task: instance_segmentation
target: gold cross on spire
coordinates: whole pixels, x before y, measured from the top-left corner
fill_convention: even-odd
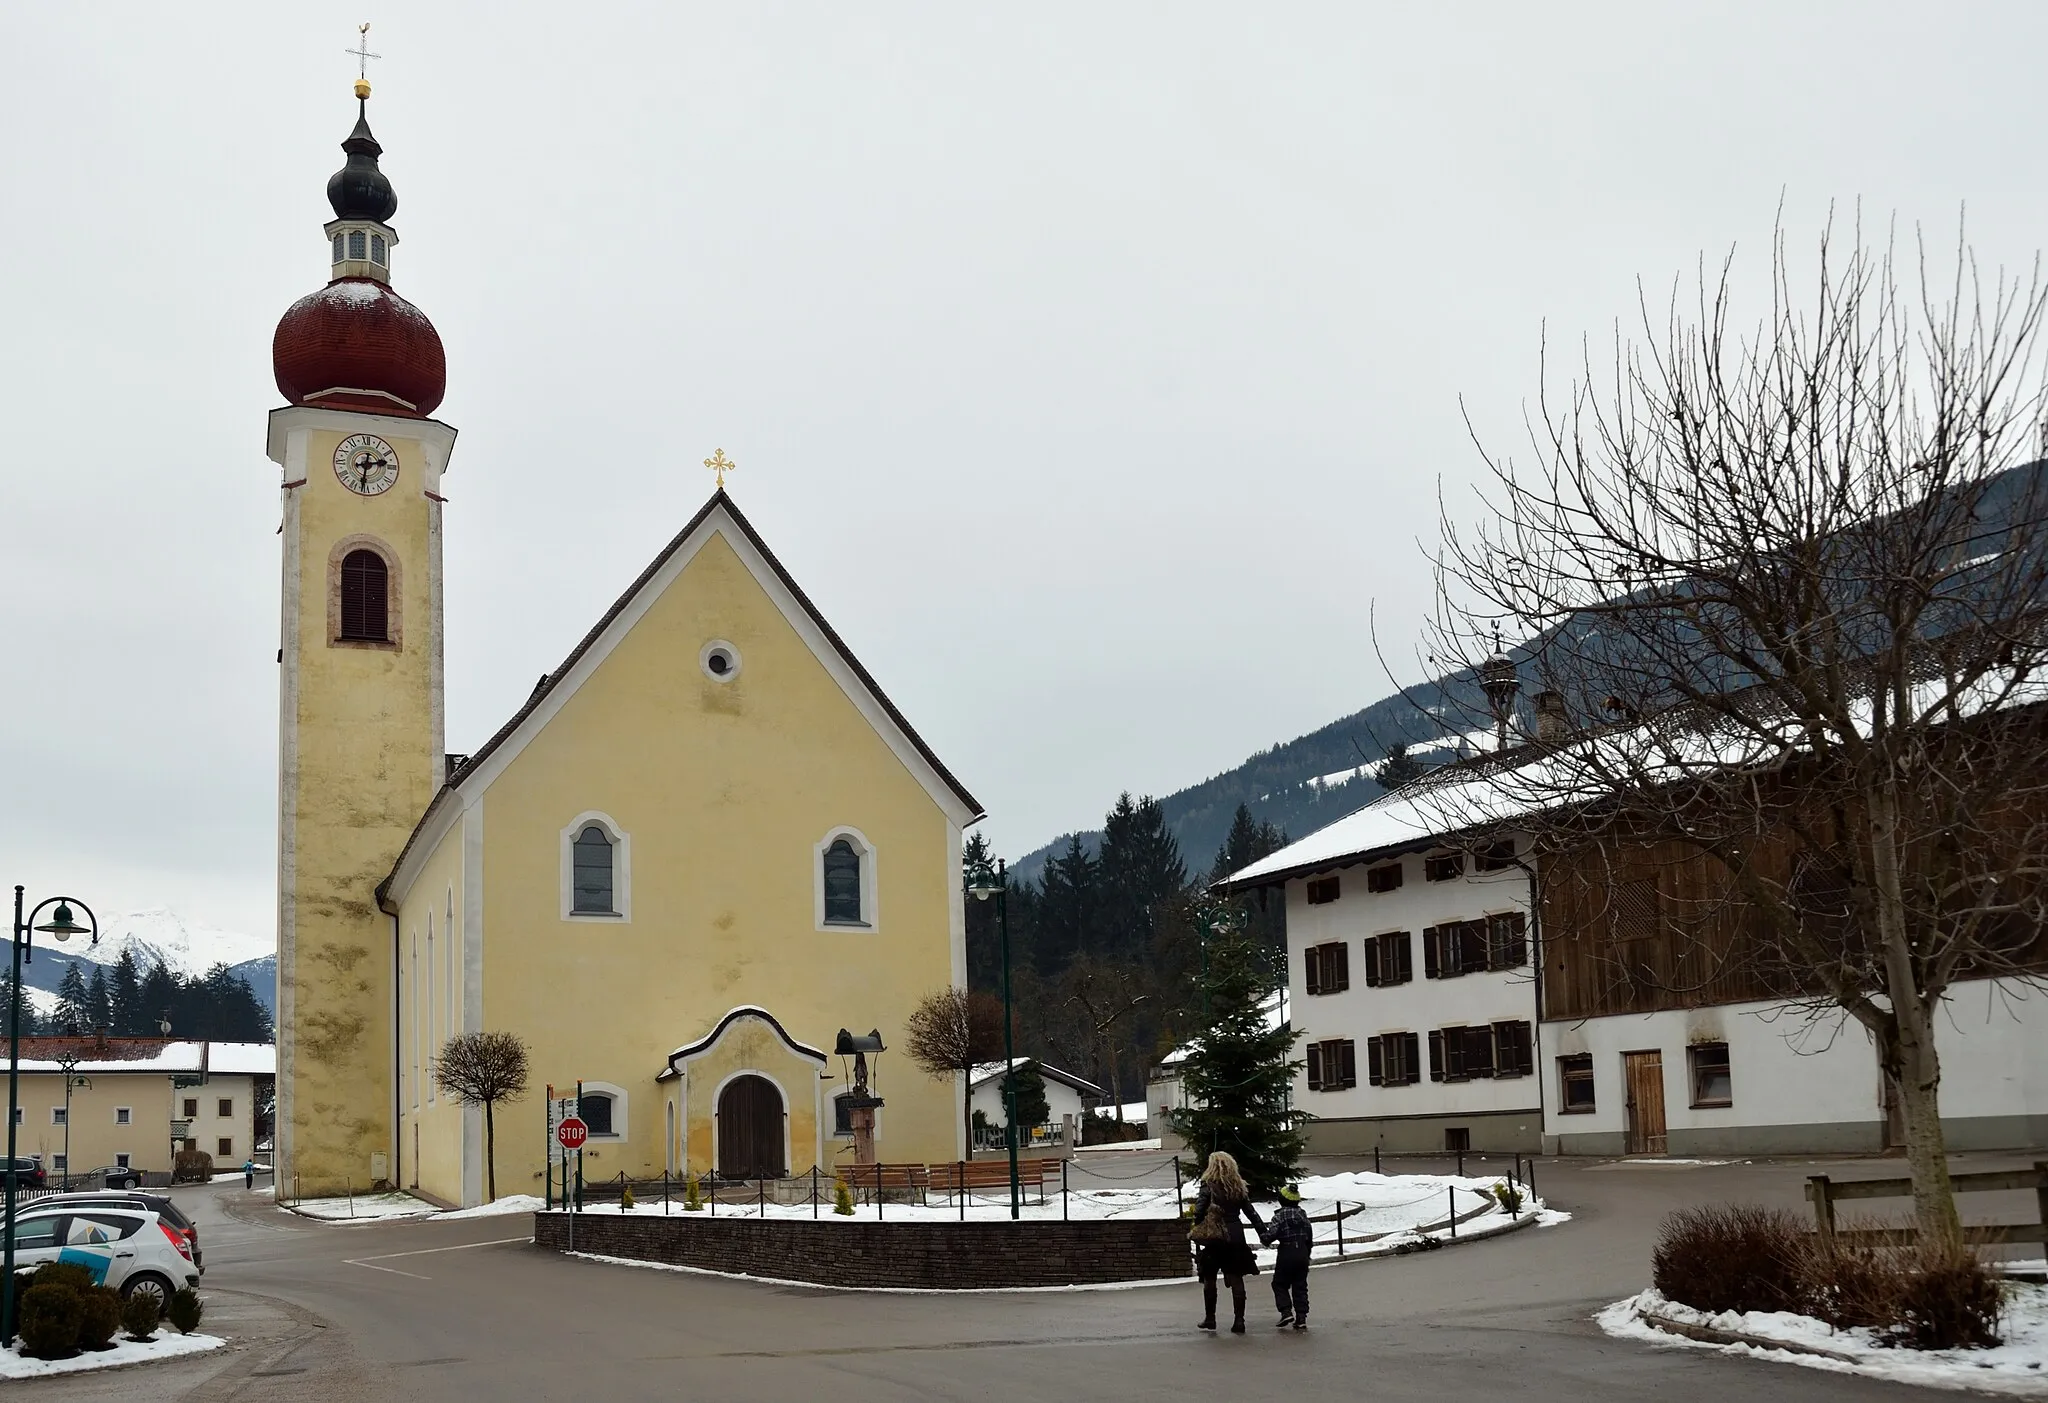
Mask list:
[[[359,77],[355,85],[356,94],[359,99],[366,99],[370,94],[370,86],[367,79],[367,62],[372,59],[378,59],[382,56],[367,50],[367,33],[371,24],[366,21],[359,24],[359,40],[357,48],[344,50],[359,59]]]
[[[735,470],[737,465],[726,457],[722,448],[714,450],[714,456],[703,461],[703,465],[708,469],[713,470],[716,475],[717,487],[719,491],[723,491],[725,474],[730,471]]]

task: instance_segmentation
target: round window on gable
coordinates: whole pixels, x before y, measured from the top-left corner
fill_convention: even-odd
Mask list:
[[[740,654],[735,646],[725,640],[713,640],[705,645],[700,652],[700,667],[711,680],[719,682],[731,681],[738,673],[741,665]]]

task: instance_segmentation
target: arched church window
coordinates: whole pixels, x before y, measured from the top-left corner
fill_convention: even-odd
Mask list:
[[[389,569],[382,556],[370,549],[356,549],[343,558],[340,573],[340,639],[352,641],[389,642]]]
[[[367,256],[366,244],[367,240],[366,231],[356,230],[348,232],[349,258],[358,260],[363,259]]]
[[[387,259],[386,241],[382,235],[372,234],[370,238],[370,255],[373,262],[379,265],[384,265]]]
[[[577,914],[615,915],[613,845],[603,826],[593,823],[583,828],[573,842],[573,912]]]
[[[337,262],[343,261],[345,256],[345,244],[344,237],[341,233],[337,233],[333,236],[332,247],[332,261]]]
[[[863,924],[861,857],[849,839],[840,836],[828,846],[823,858],[823,870],[825,921],[829,924]]]

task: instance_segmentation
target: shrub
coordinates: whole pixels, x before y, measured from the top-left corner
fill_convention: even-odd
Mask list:
[[[172,1325],[182,1334],[188,1335],[197,1329],[203,1314],[203,1304],[196,1290],[188,1286],[179,1289],[171,1296],[166,1314]]]
[[[2001,1286],[1970,1247],[1959,1245],[1926,1246],[1916,1253],[1915,1269],[1904,1280],[1891,1337],[1899,1344],[1916,1349],[1945,1349],[1997,1346],[2000,1342],[1997,1332],[2002,1312]]]
[[[834,1191],[834,1214],[845,1216],[853,1216],[855,1211],[851,1191],[843,1175],[835,1175]]]
[[[160,1324],[160,1311],[154,1293],[138,1292],[123,1302],[121,1316],[123,1328],[132,1339],[145,1342],[153,1337]]]
[[[210,1181],[213,1173],[213,1159],[211,1155],[199,1150],[182,1150],[175,1155],[173,1166],[173,1181],[177,1183],[204,1183]]]
[[[1517,1215],[1521,1211],[1524,1201],[1524,1195],[1519,1187],[1506,1181],[1500,1181],[1494,1185],[1493,1192],[1503,1209]]]
[[[701,1212],[705,1207],[697,1176],[691,1175],[686,1178],[685,1198],[683,1206],[685,1212]]]
[[[1747,1203],[1685,1207],[1665,1217],[1652,1258],[1652,1283],[1667,1299],[1710,1312],[1797,1311],[1803,1306],[1806,1257],[1805,1236],[1798,1218],[1788,1212]]]
[[[83,1291],[95,1285],[94,1276],[86,1267],[77,1264],[54,1261],[40,1264],[29,1275],[28,1285],[63,1285],[78,1291]]]
[[[18,1300],[18,1325],[24,1355],[47,1360],[67,1358],[77,1353],[82,1311],[79,1291],[68,1285],[45,1283],[31,1286]]]
[[[85,1350],[97,1351],[109,1348],[121,1324],[123,1304],[117,1291],[103,1286],[91,1286],[77,1293],[80,1305],[80,1319],[77,1342]]]

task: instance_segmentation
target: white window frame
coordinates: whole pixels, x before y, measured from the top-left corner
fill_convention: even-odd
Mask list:
[[[559,892],[561,920],[570,922],[623,925],[631,922],[631,841],[629,833],[607,814],[600,811],[587,811],[580,814],[561,830]],[[592,823],[604,829],[613,844],[613,914],[574,911],[574,842],[577,835]]]
[[[625,1088],[608,1082],[584,1079],[581,1085],[582,1094],[600,1093],[612,1097],[614,1133],[603,1135],[592,1133],[588,1136],[589,1143],[622,1144],[629,1142],[630,1112],[629,1095]]]
[[[115,1157],[115,1163],[118,1168],[127,1169],[132,1167],[131,1160],[131,1152],[116,1152]]]
[[[51,1125],[55,1127],[62,1127],[67,1124],[68,1114],[67,1107],[51,1107]]]
[[[68,1155],[62,1151],[51,1154],[51,1169],[58,1172],[68,1173]]]
[[[132,1125],[132,1107],[124,1106],[119,1106],[114,1109],[114,1123],[118,1126]]]
[[[876,847],[859,828],[842,825],[829,830],[814,846],[812,860],[814,895],[814,929],[820,933],[855,931],[872,934],[880,931],[878,865]],[[845,838],[853,845],[860,862],[861,908],[865,919],[858,923],[827,922],[823,859],[833,842]]]

